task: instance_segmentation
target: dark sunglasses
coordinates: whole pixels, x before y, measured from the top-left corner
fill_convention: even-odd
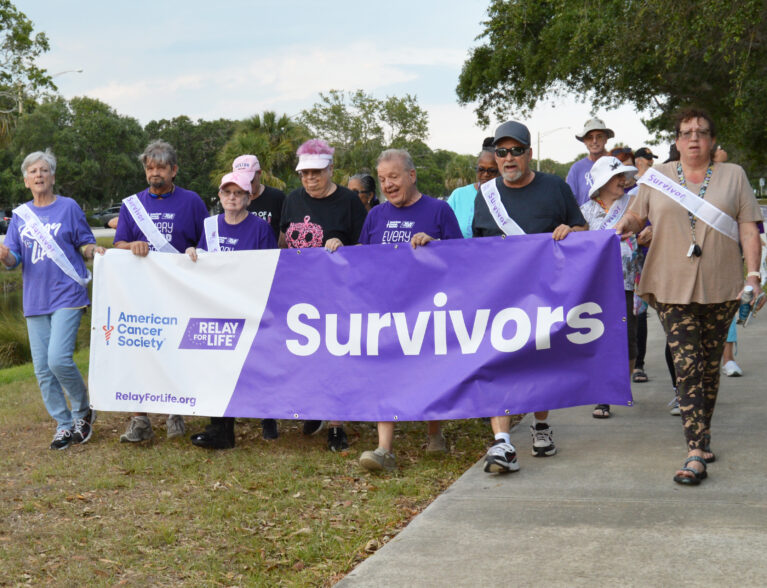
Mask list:
[[[515,146],[510,148],[496,148],[495,151],[496,156],[500,158],[506,158],[508,154],[511,154],[514,158],[522,155],[529,150],[529,147]]]
[[[496,168],[487,168],[479,166],[476,169],[477,173],[482,174],[498,175],[498,169]]]

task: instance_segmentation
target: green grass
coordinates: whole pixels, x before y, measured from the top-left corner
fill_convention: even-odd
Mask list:
[[[357,463],[360,452],[377,445],[374,425],[354,422],[346,426],[352,449],[339,455],[326,450],[324,434],[305,439],[296,422],[280,421],[280,439],[269,443],[260,438],[260,421],[241,419],[236,425],[237,445],[233,450],[214,452],[193,447],[186,439],[165,440],[164,417],[154,414],[156,440],[137,446],[118,443],[129,416],[118,413],[100,413],[90,443],[55,453],[47,448],[55,426],[44,410],[30,365],[0,370],[0,444],[5,455],[0,474],[0,585],[93,584],[107,586],[301,586],[332,585],[369,554],[365,545],[384,544],[482,455],[490,438],[489,426],[477,420],[450,422],[443,426],[452,451],[444,456],[426,456],[421,447],[425,439],[425,423],[398,423],[395,446],[399,470],[382,476],[362,472]],[[207,419],[186,419],[189,431],[201,430]],[[87,349],[76,353],[77,364],[86,369]]]

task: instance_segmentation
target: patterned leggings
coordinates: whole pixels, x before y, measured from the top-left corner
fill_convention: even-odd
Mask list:
[[[701,449],[706,445],[704,435],[710,434],[710,426],[718,391],[720,375],[720,362],[730,323],[740,303],[736,300],[721,303],[709,304],[692,303],[684,305],[656,303],[656,310],[667,336],[675,367],[681,414],[688,450]]]

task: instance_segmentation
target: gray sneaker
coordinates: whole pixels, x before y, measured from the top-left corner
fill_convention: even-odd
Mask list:
[[[378,471],[385,470],[390,471],[396,469],[395,457],[393,453],[388,452],[384,449],[379,447],[374,451],[366,451],[362,453],[359,461],[361,466],[368,471]]]
[[[556,454],[556,448],[553,439],[552,430],[546,422],[530,425],[530,429],[533,441],[532,454],[535,457],[542,457],[551,456]]]
[[[429,435],[428,443],[425,449],[426,453],[446,453],[448,450],[446,440],[441,432],[434,435]]]
[[[674,388],[674,395],[673,399],[669,402],[668,406],[670,407],[670,411],[669,411],[672,416],[680,416],[681,412],[679,402],[678,392],[676,388]]]
[[[135,443],[147,440],[151,440],[154,436],[150,420],[147,416],[133,416],[127,430],[120,438],[120,442],[126,442]]]
[[[183,416],[179,415],[169,415],[166,421],[166,430],[168,439],[184,436],[186,431]]]

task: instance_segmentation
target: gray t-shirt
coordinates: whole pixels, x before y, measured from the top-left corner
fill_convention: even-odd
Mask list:
[[[587,224],[570,188],[565,181],[554,175],[535,171],[535,175],[531,183],[521,188],[508,188],[500,177],[495,179],[501,198],[502,203],[510,217],[528,234],[553,232],[556,227],[562,224],[570,226],[581,226]],[[472,229],[473,237],[501,236],[503,233],[493,218],[481,193],[475,199],[475,211]]]

